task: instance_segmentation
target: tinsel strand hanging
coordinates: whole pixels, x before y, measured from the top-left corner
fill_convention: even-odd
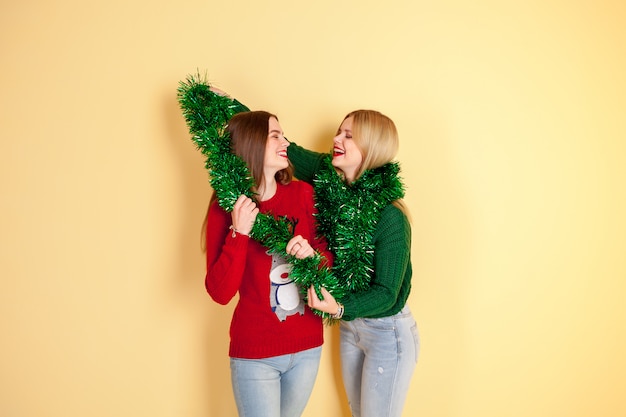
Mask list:
[[[326,237],[329,246],[335,255],[333,271],[340,280],[346,291],[357,292],[368,288],[374,269],[374,252],[373,235],[383,209],[396,200],[401,199],[404,195],[404,186],[398,174],[400,169],[398,162],[391,162],[374,169],[366,170],[354,183],[348,184],[336,172],[331,162],[331,155],[324,158],[322,167],[314,180],[319,233]]]

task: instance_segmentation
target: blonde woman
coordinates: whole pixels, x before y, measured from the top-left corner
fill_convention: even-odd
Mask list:
[[[400,417],[419,352],[419,339],[416,323],[406,303],[411,289],[411,231],[408,213],[400,198],[403,194],[397,173],[397,165],[392,162],[398,150],[398,135],[394,122],[379,112],[371,110],[358,110],[348,114],[342,122],[333,141],[332,157],[309,151],[292,143],[287,152],[295,168],[295,176],[315,185],[321,233],[325,235],[335,256],[334,272],[353,289],[339,301],[322,288],[323,301],[311,287],[308,292],[308,304],[312,308],[329,313],[340,320],[342,376],[353,417]],[[367,275],[366,283],[357,282],[358,274]],[[372,257],[359,257],[354,248]]]

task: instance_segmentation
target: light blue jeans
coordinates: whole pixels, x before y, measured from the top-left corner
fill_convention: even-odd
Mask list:
[[[321,346],[292,354],[260,359],[250,359],[230,358],[231,380],[239,417],[300,417],[310,397],[318,371],[321,354]]]
[[[361,318],[350,321],[342,321],[340,325],[340,344],[343,381],[353,417],[401,417],[410,382],[419,354],[419,337],[416,323],[409,308],[405,306],[401,312],[393,316],[376,319]]]

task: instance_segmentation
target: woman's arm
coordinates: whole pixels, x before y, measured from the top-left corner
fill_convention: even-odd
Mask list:
[[[324,154],[308,150],[300,146],[293,142],[291,142],[287,149],[288,157],[295,169],[295,177],[310,184],[312,184],[317,173],[322,165],[322,160],[326,155]]]
[[[232,104],[230,107],[234,110],[234,114],[235,113],[247,112],[251,110],[245,105],[237,100],[230,97],[227,93],[222,90],[212,86],[210,86],[209,90],[220,96],[227,97],[231,99],[232,100]]]
[[[206,251],[207,271],[205,279],[205,287],[212,299],[218,303],[225,305],[233,298],[239,289],[243,276],[246,263],[246,257],[249,237],[236,232],[229,228],[231,224],[231,215],[220,208],[215,201],[210,207],[207,220],[206,239]]]

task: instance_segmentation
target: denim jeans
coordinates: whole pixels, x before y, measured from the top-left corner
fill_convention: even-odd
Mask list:
[[[411,378],[416,365],[419,352],[419,337],[416,323],[409,309],[406,305],[401,312],[393,316],[375,319],[362,318],[351,321],[342,321],[340,325],[340,344],[343,381],[353,417],[401,417]]]
[[[231,380],[239,417],[300,417],[310,397],[318,371],[321,354],[321,347],[310,349],[292,354],[260,359],[250,359],[230,358]]]

